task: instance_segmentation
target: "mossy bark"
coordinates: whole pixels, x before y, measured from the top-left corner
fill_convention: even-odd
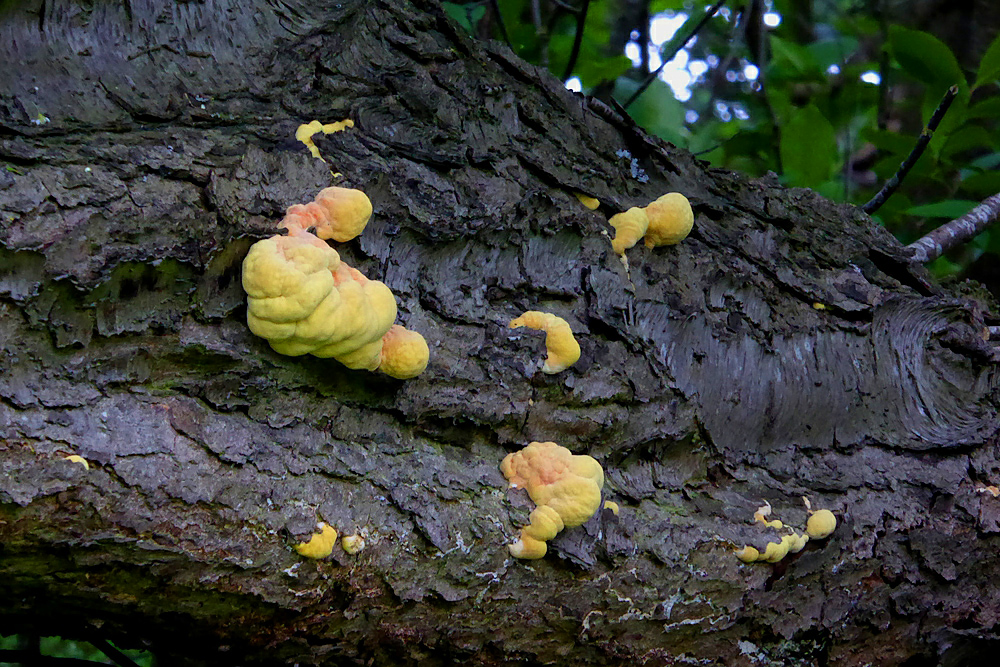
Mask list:
[[[171,664],[622,664],[893,664],[962,659],[991,649],[1000,608],[1000,500],[982,489],[1000,483],[997,358],[981,336],[994,305],[972,286],[941,288],[912,266],[897,241],[859,211],[795,189],[714,169],[655,139],[497,45],[472,41],[433,2],[140,2],[79,4],[48,0],[6,7],[0,23],[0,81],[0,627],[74,636],[87,621],[107,636],[147,645]],[[268,236],[285,208],[333,184],[363,188],[376,214],[361,238],[336,247],[345,260],[395,291],[402,323],[427,337],[433,358],[426,373],[405,383],[311,357],[283,358],[247,330],[239,264],[253,240]],[[531,440],[551,440],[602,461],[606,496],[621,505],[557,536],[543,561],[517,562],[506,551],[531,507],[523,492],[506,492],[499,461]],[[695,232],[678,247],[630,249],[628,270],[609,249],[606,217],[672,190],[687,194],[696,212]],[[776,565],[742,565],[732,547],[775,539],[750,516],[765,499],[788,524],[805,525],[804,497],[839,514],[834,536]],[[584,351],[579,364],[559,375],[541,375],[542,336],[508,329],[507,321],[528,309],[552,311],[570,321]],[[292,549],[319,521],[366,536],[366,549],[317,562],[300,558]],[[316,140],[328,163],[313,159],[292,136],[300,122],[349,118],[356,127]],[[577,191],[600,199],[596,213],[578,203]],[[90,468],[63,459],[69,453],[87,458]]]

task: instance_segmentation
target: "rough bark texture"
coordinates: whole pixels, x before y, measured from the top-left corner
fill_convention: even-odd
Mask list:
[[[991,306],[972,286],[943,290],[909,268],[906,250],[862,213],[803,191],[712,169],[578,96],[499,46],[471,42],[431,2],[93,2],[45,1],[4,10],[0,43],[0,76],[0,469],[0,627],[72,635],[89,618],[110,637],[145,643],[172,664],[621,664],[959,664],[995,649],[1000,612],[1000,500],[977,489],[1000,482],[997,368],[981,334]],[[284,208],[335,182],[362,188],[374,202],[376,215],[360,239],[337,247],[345,259],[396,292],[403,324],[425,334],[433,352],[428,372],[406,383],[310,357],[282,357],[248,332],[238,267],[251,242],[271,233]],[[600,459],[607,473],[606,496],[622,505],[556,537],[544,561],[514,561],[505,549],[532,506],[522,492],[508,492],[497,466],[504,454],[534,440],[551,440]],[[695,205],[696,231],[678,247],[629,250],[629,273],[609,249],[606,217],[669,191],[684,191]],[[839,513],[838,532],[777,565],[743,565],[731,554],[733,545],[762,544],[775,534],[749,520],[764,499],[789,524],[805,523],[802,495]],[[527,308],[553,311],[569,320],[584,348],[580,364],[557,376],[541,376],[542,338],[505,325]],[[290,549],[320,520],[368,537],[364,552],[307,562]],[[355,119],[354,129],[317,140],[330,165],[314,160],[292,137],[299,122]],[[572,194],[597,195],[603,208],[588,212]],[[61,458],[72,452],[92,461],[90,470]]]

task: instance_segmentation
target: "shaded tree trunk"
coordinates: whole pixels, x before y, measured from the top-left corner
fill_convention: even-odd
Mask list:
[[[802,191],[713,169],[643,132],[495,45],[470,41],[433,3],[263,2],[77,4],[60,0],[3,9],[0,47],[6,67],[0,82],[0,471],[0,628],[75,636],[88,621],[105,636],[149,647],[171,664],[566,664],[959,664],[993,649],[1000,606],[1000,500],[980,490],[999,483],[996,364],[982,335],[993,305],[974,285],[934,286],[892,237],[860,212]],[[426,336],[433,355],[427,372],[406,382],[346,369],[332,360],[280,356],[247,330],[239,264],[253,240],[270,235],[284,208],[335,182],[364,189],[376,214],[361,238],[336,247],[347,261],[395,291],[402,323]],[[506,550],[532,505],[521,492],[506,492],[499,460],[531,440],[552,440],[602,461],[606,497],[622,505],[558,536],[542,561],[514,561]],[[696,211],[695,232],[678,247],[630,250],[628,272],[609,249],[606,216],[670,191],[687,193]],[[731,549],[774,537],[750,518],[765,499],[788,524],[804,524],[803,495],[840,515],[835,535],[775,565],[741,565]],[[552,311],[569,320],[583,346],[582,360],[565,374],[541,375],[542,340],[505,326],[528,308]],[[367,538],[364,551],[309,562],[291,549],[321,521]],[[292,138],[298,123],[348,117],[355,128],[316,140],[329,164],[314,159]],[[583,209],[575,192],[597,196],[599,212]],[[72,453],[86,458],[90,469],[63,459]]]

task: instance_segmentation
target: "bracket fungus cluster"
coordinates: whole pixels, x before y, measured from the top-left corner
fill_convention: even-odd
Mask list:
[[[652,247],[677,244],[689,234],[693,226],[694,216],[689,202],[685,196],[676,192],[663,195],[645,207],[634,207],[610,217],[609,222],[615,230],[615,236],[612,242],[613,250],[620,255],[644,238],[647,247]]]
[[[547,551],[546,543],[565,527],[581,526],[601,507],[601,491],[604,480],[603,469],[595,459],[586,455],[574,455],[568,449],[553,442],[532,442],[519,452],[508,454],[499,467],[509,482],[509,488],[525,488],[536,507],[529,515],[529,525],[521,528],[519,541],[507,546],[512,556],[523,559],[541,559]]]
[[[789,554],[797,553],[803,549],[808,541],[824,539],[830,535],[836,527],[836,518],[830,510],[824,509],[813,511],[807,498],[803,498],[810,513],[805,533],[798,533],[777,519],[768,519],[772,508],[767,502],[755,512],[754,519],[765,526],[778,530],[789,528],[790,532],[782,536],[778,542],[768,542],[763,552],[752,546],[745,546],[735,552],[738,559],[745,563],[759,562],[776,563]]]
[[[545,344],[547,351],[547,357],[541,371],[547,374],[554,374],[565,370],[578,361],[581,354],[581,350],[568,323],[562,318],[552,314],[539,311],[527,311],[520,316],[510,321],[509,328],[516,328],[525,327],[546,332]]]
[[[254,243],[243,263],[243,286],[248,295],[247,323],[253,333],[266,339],[276,352],[292,356],[307,354],[335,359],[351,369],[378,370],[398,379],[413,378],[426,368],[429,352],[426,342],[420,334],[393,324],[397,313],[395,298],[389,288],[379,281],[371,280],[341,260],[339,254],[322,239],[349,240],[360,234],[372,213],[371,203],[362,191],[336,187],[323,189],[312,203],[291,206],[278,226],[289,230],[286,236],[279,235]]]

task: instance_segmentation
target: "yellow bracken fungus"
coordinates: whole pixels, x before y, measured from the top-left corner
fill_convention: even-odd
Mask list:
[[[578,361],[581,353],[580,347],[574,336],[568,323],[563,319],[555,315],[539,311],[527,311],[517,318],[511,320],[509,324],[510,328],[526,327],[544,331],[546,335],[545,343],[547,350],[547,357],[542,369],[543,373],[554,374],[565,370]]]
[[[346,128],[355,126],[353,120],[349,119],[328,124],[324,124],[317,120],[315,120],[307,124],[303,124],[298,127],[295,135],[296,139],[304,144],[308,149],[313,157],[324,161],[320,154],[318,147],[316,147],[312,139],[314,135],[320,132],[325,134],[329,134],[341,131]]]
[[[75,463],[81,464],[85,469],[89,470],[90,466],[88,461],[84,458],[78,455],[70,455],[64,457],[64,461],[65,460]]]
[[[577,198],[584,206],[590,210],[595,210],[599,207],[600,203],[596,198],[577,192],[575,195]]]
[[[510,483],[510,488],[525,488],[536,507],[529,516],[529,525],[521,529],[520,540],[507,546],[514,557],[525,559],[540,559],[547,551],[546,541],[553,538],[562,528],[582,525],[599,509],[604,478],[603,470],[596,460],[586,455],[574,455],[567,449],[552,442],[533,442],[520,451],[506,455],[499,468]]]
[[[272,237],[255,243],[244,260],[242,282],[248,297],[247,323],[253,333],[266,339],[275,351],[290,356],[309,354],[325,358],[332,357],[351,369],[380,370],[400,380],[414,377],[426,368],[430,352],[421,334],[393,325],[397,311],[394,294],[383,283],[371,280],[342,261],[336,251],[307,230],[308,226],[333,228],[322,196],[302,211],[292,209],[281,224],[289,230],[289,235]]]
[[[645,244],[650,247],[675,244],[686,238],[693,226],[694,216],[689,202],[685,196],[679,193],[669,193],[662,196],[644,208],[634,207],[610,217],[609,222],[615,230],[615,237],[612,241],[613,250],[618,254],[623,254],[625,250],[632,247],[641,239],[645,237]]]
[[[620,509],[618,504],[612,501],[605,501],[603,505],[604,509],[610,510],[615,516],[619,516]]]
[[[308,541],[300,543],[294,546],[296,552],[305,557],[316,559],[321,559],[329,556],[332,552],[338,536],[337,532],[334,528],[323,522],[319,522],[317,526],[319,532],[315,533]]]
[[[811,539],[823,539],[829,536],[835,530],[837,523],[835,515],[829,509],[823,509],[812,512],[807,521],[806,530]]]

